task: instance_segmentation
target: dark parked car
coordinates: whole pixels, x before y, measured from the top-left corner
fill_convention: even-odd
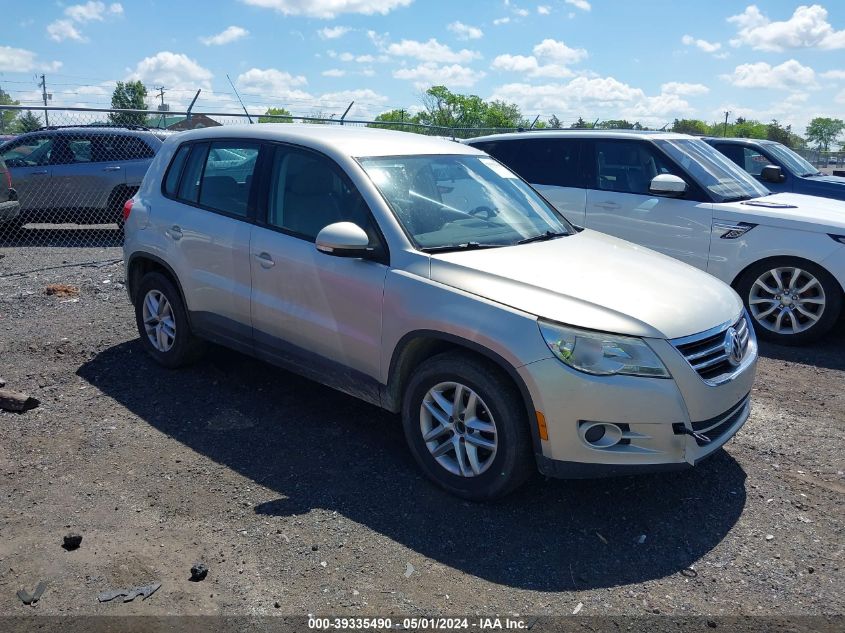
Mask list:
[[[17,217],[19,213],[19,204],[16,191],[12,186],[12,176],[1,157],[0,160],[0,228],[8,222],[13,222]]]
[[[88,127],[50,127],[22,135],[0,146],[0,159],[4,160],[16,185],[20,203],[20,212],[15,221],[18,225],[28,222],[114,222],[121,223],[123,205],[137,190],[152,160],[168,133],[139,127],[92,126]]]
[[[776,193],[787,192],[845,200],[845,177],[825,175],[794,151],[783,145],[774,141],[738,138],[705,138],[704,140],[760,181],[770,190]]]

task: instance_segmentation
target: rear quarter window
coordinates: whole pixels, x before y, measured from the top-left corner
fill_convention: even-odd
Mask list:
[[[179,182],[186,160],[191,149],[191,145],[182,145],[177,150],[171,162],[165,177],[164,192],[167,196],[175,197],[176,195]]]

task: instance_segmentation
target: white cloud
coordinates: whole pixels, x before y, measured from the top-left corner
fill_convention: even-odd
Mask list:
[[[841,80],[845,80],[845,70],[832,70],[830,71],[822,72],[819,76],[825,79],[828,79],[836,81]]]
[[[50,38],[55,41],[73,40],[79,42],[85,42],[89,39],[84,36],[76,25],[94,21],[102,21],[107,17],[111,17],[123,15],[123,6],[119,3],[113,3],[107,6],[104,2],[90,1],[84,4],[72,5],[65,8],[64,13],[67,18],[56,20],[47,25],[46,29]]]
[[[708,87],[702,84],[695,83],[673,82],[663,83],[661,87],[661,92],[668,95],[689,95],[689,96],[706,94],[710,91]]]
[[[308,80],[303,76],[294,76],[287,72],[273,68],[265,69],[252,68],[239,75],[236,82],[239,88],[245,92],[266,97],[302,99],[312,99],[311,95],[298,89],[298,86],[306,85]]]
[[[239,26],[230,26],[221,32],[215,35],[207,37],[201,37],[200,41],[207,46],[218,45],[224,45],[241,39],[249,35],[249,31]]]
[[[409,6],[414,0],[240,0],[246,4],[275,10],[285,15],[301,15],[314,18],[331,19],[341,14],[350,13],[369,15],[379,14],[384,15],[397,8]]]
[[[62,66],[62,62],[54,61],[49,63],[41,62],[37,59],[36,53],[23,49],[0,45],[0,72],[28,72],[42,70],[49,70],[53,71],[57,70]]]
[[[512,19],[509,17],[502,17],[504,18],[493,19],[493,24],[497,26],[509,23]]]
[[[566,65],[576,63],[587,57],[587,51],[583,49],[574,49],[569,47],[563,42],[550,39],[545,39],[533,48],[534,55],[529,56],[505,54],[497,56],[490,65],[493,70],[522,73],[532,77],[566,78],[574,74]]]
[[[112,15],[123,15],[123,6],[119,3],[113,3],[107,6],[102,2],[94,1],[89,1],[84,4],[76,5],[72,5],[66,8],[64,12],[69,18],[77,22],[83,23],[91,21],[103,21],[107,14]]]
[[[813,69],[802,65],[797,61],[792,59],[776,66],[772,66],[765,62],[743,64],[736,67],[731,75],[723,75],[721,77],[736,87],[749,88],[769,88],[791,90],[800,90],[816,87],[816,77]]]
[[[772,21],[755,5],[748,6],[743,13],[729,17],[728,21],[738,28],[737,38],[730,40],[733,46],[747,45],[757,50],[772,51],[778,52],[786,49],[805,48],[816,48],[829,50],[845,48],[845,30],[836,31],[828,21],[828,11],[820,5],[816,4],[810,6],[798,6],[790,18],[784,21]]]
[[[721,49],[722,44],[717,42],[713,43],[703,39],[697,39],[692,36],[687,34],[682,37],[682,44],[689,46],[694,46],[707,53],[714,53]]]
[[[390,55],[411,57],[425,62],[446,63],[465,63],[481,57],[478,52],[465,49],[454,51],[448,46],[440,43],[432,37],[426,43],[413,40],[403,40],[398,43],[390,44],[386,50]]]
[[[586,58],[588,54],[586,50],[581,48],[575,49],[568,47],[564,42],[551,39],[546,39],[534,47],[533,51],[536,56],[551,61],[564,64],[576,63]]]
[[[347,74],[345,70],[339,69],[333,68],[335,69],[330,69],[326,70],[321,73],[323,76],[330,77],[342,77]]]
[[[543,15],[549,15],[551,12],[551,7],[547,5],[539,5],[536,10],[538,14]]]
[[[526,17],[531,13],[527,10],[523,9],[514,9],[514,13],[519,16],[522,17]]]
[[[590,3],[586,0],[565,0],[566,3],[584,11],[590,11],[591,7]]]
[[[835,98],[836,103],[845,104],[845,89],[841,90]]]
[[[72,40],[80,42],[85,42],[89,40],[79,31],[71,20],[60,19],[48,24],[47,31],[50,39],[59,42],[66,40]]]
[[[471,68],[456,64],[441,66],[433,62],[425,62],[413,68],[401,68],[393,72],[393,78],[413,81],[416,88],[424,89],[434,85],[447,85],[451,87],[471,87],[486,74]]]
[[[448,25],[447,29],[456,35],[457,39],[464,40],[479,39],[483,36],[483,32],[480,28],[464,24],[463,22],[457,21]]]
[[[388,102],[388,98],[370,89],[356,89],[325,93],[317,97],[318,101],[330,108],[340,109],[341,115],[350,102],[355,102],[347,115],[347,119],[362,118],[374,118],[375,115],[384,110],[384,104]]]
[[[337,39],[348,33],[351,29],[350,27],[342,26],[336,26],[332,27],[325,27],[316,31],[321,39]]]
[[[152,56],[142,59],[130,73],[128,79],[141,81],[146,85],[161,85],[174,89],[189,89],[202,88],[208,91],[211,87],[212,73],[185,54],[162,51]]]

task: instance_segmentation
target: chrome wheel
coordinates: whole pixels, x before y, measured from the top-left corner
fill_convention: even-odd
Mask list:
[[[789,266],[771,269],[760,275],[752,284],[749,295],[749,308],[756,322],[766,329],[774,333],[787,335],[800,333],[812,328],[821,318],[826,308],[826,297],[822,284],[814,275],[798,267]]]
[[[160,352],[168,352],[174,346],[176,334],[176,325],[172,307],[165,295],[157,290],[149,290],[143,301],[142,314],[145,331],[150,342],[155,349]]]
[[[424,396],[420,411],[420,428],[423,440],[431,454],[441,466],[453,474],[463,477],[476,477],[489,469],[495,459],[498,444],[496,423],[489,409],[480,397],[470,387],[454,382],[442,382],[431,388]]]

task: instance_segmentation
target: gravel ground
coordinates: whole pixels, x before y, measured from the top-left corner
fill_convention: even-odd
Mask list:
[[[800,350],[764,346],[754,395],[752,418],[726,449],[696,469],[677,474],[591,481],[546,481],[539,477],[500,504],[465,503],[438,490],[421,477],[406,449],[398,419],[362,402],[238,354],[214,347],[202,362],[187,370],[168,371],[153,364],[138,344],[117,248],[0,248],[0,376],[13,388],[41,399],[41,407],[23,414],[0,413],[0,614],[288,614],[293,615],[570,614],[581,604],[580,614],[774,615],[843,614],[843,505],[845,482],[841,440],[845,426],[845,326],[818,346]],[[147,601],[97,603],[100,591],[161,581],[161,589]],[[33,588],[41,579],[49,588],[35,607],[23,607],[14,592]],[[44,288],[53,282],[79,286],[80,297],[47,296]],[[204,582],[189,582],[190,567],[200,560],[211,569]],[[84,536],[80,549],[62,550],[62,536],[73,530]],[[64,265],[68,262],[104,262],[9,276],[9,272]]]

